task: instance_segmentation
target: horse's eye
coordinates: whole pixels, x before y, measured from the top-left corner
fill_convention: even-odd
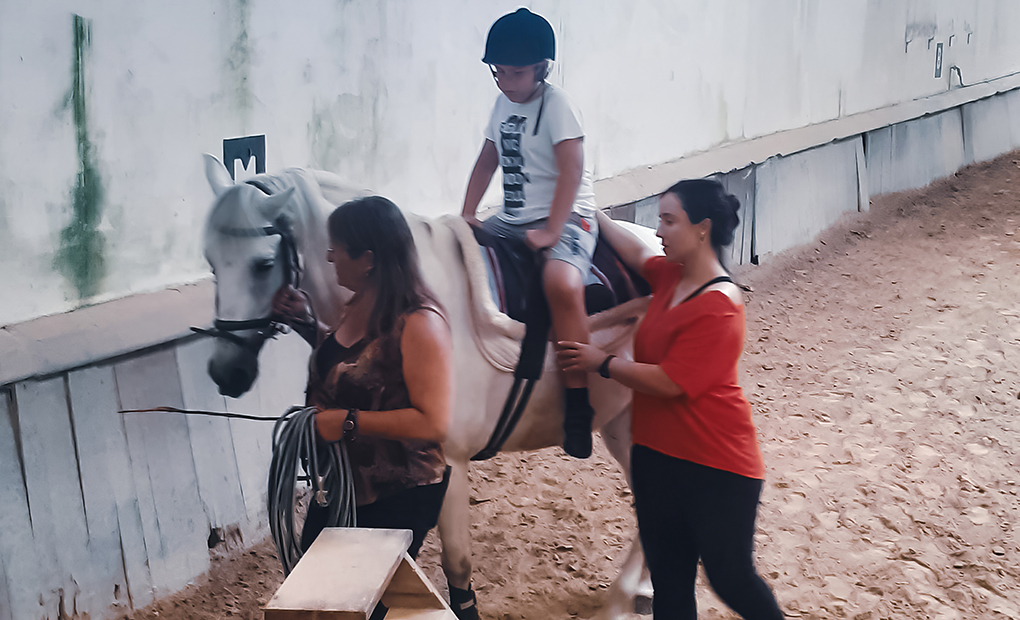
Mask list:
[[[275,262],[273,258],[267,258],[263,259],[259,259],[253,262],[252,269],[255,275],[264,276],[268,274],[273,269]]]

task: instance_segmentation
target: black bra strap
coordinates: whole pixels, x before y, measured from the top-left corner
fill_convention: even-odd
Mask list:
[[[733,283],[733,280],[728,276],[719,276],[707,282],[685,298],[681,303],[683,303],[695,297],[705,290],[709,286],[722,282],[728,282]]]

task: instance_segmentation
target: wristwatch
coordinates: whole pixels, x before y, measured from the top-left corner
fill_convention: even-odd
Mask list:
[[[610,354],[605,359],[599,367],[598,370],[598,374],[604,378],[610,379],[609,365],[612,359],[613,359],[617,356]]]
[[[352,438],[357,434],[358,426],[358,409],[349,407],[347,415],[342,425],[343,435],[344,438]]]

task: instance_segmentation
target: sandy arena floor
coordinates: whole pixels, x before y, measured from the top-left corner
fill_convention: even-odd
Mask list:
[[[984,620],[1020,616],[1020,465],[1020,157],[1017,151],[992,162],[973,166],[924,190],[887,196],[874,201],[871,211],[844,220],[807,245],[736,274],[754,290],[746,296],[748,325],[742,380],[755,412],[768,472],[759,518],[758,555],[760,572],[772,586],[789,618]],[[563,457],[558,450],[504,455],[472,467],[475,579],[482,617],[493,620],[592,618],[620,565],[636,527],[623,475],[599,443],[594,456],[584,463]],[[128,617],[132,620],[256,618],[283,578],[270,542],[248,551],[222,555],[209,575],[188,591]],[[440,588],[446,588],[438,566],[438,540],[432,533],[419,561]],[[702,583],[700,618],[735,619]]]

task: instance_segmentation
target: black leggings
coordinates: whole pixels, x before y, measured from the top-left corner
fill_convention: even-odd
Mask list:
[[[695,587],[698,559],[703,563],[709,582],[720,599],[746,620],[780,620],[784,617],[770,589],[757,573],[753,558],[753,543],[756,516],[762,481],[668,456],[644,446],[634,445],[632,449],[632,469],[633,489],[640,537],[653,584],[653,614],[657,620],[693,620],[697,618]]]
[[[410,488],[368,504],[357,507],[357,526],[368,528],[405,529],[413,530],[413,539],[407,553],[415,559],[427,534],[437,523],[450,476],[450,470],[448,466],[442,480],[434,484]],[[307,549],[325,526],[327,511],[312,500],[309,507],[301,538],[301,546],[303,550]]]

